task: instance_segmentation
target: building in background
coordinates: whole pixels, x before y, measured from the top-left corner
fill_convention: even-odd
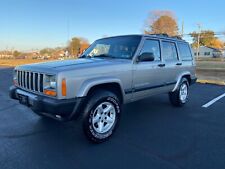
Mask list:
[[[13,51],[0,51],[0,59],[12,59],[13,57]]]
[[[223,48],[222,52],[224,59],[225,57],[225,48]]]
[[[198,57],[199,56],[201,58],[216,58],[225,57],[225,55],[224,57],[225,53],[223,49],[219,49],[205,46],[200,46],[199,51]],[[193,49],[194,55],[197,56],[197,52],[198,50],[194,48]]]

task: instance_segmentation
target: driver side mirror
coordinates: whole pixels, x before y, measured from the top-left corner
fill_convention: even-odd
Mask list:
[[[140,62],[153,61],[154,61],[154,55],[155,54],[146,52],[144,53],[143,53],[139,56],[137,61]]]

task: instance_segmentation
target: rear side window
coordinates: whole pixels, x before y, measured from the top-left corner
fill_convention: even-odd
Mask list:
[[[174,61],[178,60],[178,57],[175,43],[173,42],[169,42],[163,41],[162,44],[162,49],[163,57],[165,61]]]
[[[188,44],[184,43],[178,43],[178,47],[181,59],[184,60],[192,60],[192,55]]]
[[[142,49],[141,54],[144,53],[153,53],[155,59],[153,60],[158,61],[160,61],[160,45],[158,40],[146,40]]]

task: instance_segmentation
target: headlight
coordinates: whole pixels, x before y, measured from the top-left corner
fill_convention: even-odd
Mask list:
[[[17,85],[17,70],[14,70],[13,73],[13,81],[14,85]]]
[[[55,90],[57,85],[56,80],[56,76],[54,75],[45,75],[45,78],[44,89],[50,89]]]

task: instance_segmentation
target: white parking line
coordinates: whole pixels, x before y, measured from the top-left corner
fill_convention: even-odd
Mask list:
[[[216,102],[224,97],[225,97],[225,93],[215,98],[202,106],[202,107],[206,108],[210,106]]]

